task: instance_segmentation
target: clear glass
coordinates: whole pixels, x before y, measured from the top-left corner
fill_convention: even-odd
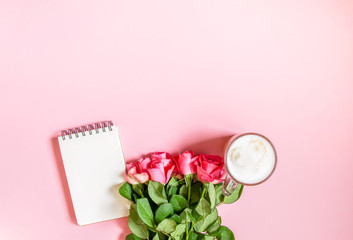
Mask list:
[[[245,134],[234,135],[228,142],[225,147],[224,154],[224,160],[227,172],[227,173],[222,189],[224,195],[226,196],[230,196],[235,190],[238,184],[246,185],[248,186],[257,185],[262,183],[269,179],[275,170],[277,163],[277,154],[274,146],[272,142],[266,137],[260,134],[256,133],[243,133]],[[263,138],[269,142],[274,152],[275,158],[275,163],[273,168],[271,172],[268,177],[261,181],[256,183],[250,184],[243,183],[239,181],[236,180],[236,176],[231,175],[228,170],[227,166],[227,162],[228,150],[229,152],[231,146],[236,140],[245,135],[257,135]]]

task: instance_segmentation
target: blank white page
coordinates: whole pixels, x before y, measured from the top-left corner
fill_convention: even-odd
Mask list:
[[[105,132],[100,128],[98,133],[94,130],[84,132],[85,136],[80,132],[77,137],[74,133],[73,135],[64,137],[58,137],[62,157],[72,199],[77,221],[79,225],[83,225],[128,216],[129,202],[119,195],[118,188],[124,182],[125,164],[117,127],[112,125],[110,130],[107,126]]]

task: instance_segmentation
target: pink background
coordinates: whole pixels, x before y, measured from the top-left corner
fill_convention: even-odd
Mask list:
[[[256,239],[353,239],[353,123],[353,2],[349,0],[298,0],[166,1],[42,1],[1,0],[0,5],[0,106],[1,111],[0,210],[0,239],[100,239],[111,240],[123,239],[128,232],[127,218],[81,227],[75,224],[75,219],[62,164],[55,139],[61,129],[102,120],[112,120],[119,126],[126,159],[133,160],[151,151],[164,150],[173,153],[189,149],[199,152],[220,153],[226,139],[234,133],[257,131],[269,137],[276,145],[279,157],[278,169],[270,180],[259,186],[245,188],[243,196],[237,204],[219,207],[223,223],[234,231],[237,239],[245,240]]]

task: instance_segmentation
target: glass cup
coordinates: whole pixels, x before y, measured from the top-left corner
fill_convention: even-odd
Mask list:
[[[224,195],[226,196],[230,196],[235,190],[238,184],[240,184],[250,186],[257,185],[262,183],[269,179],[273,173],[276,167],[277,163],[277,154],[274,146],[270,140],[264,136],[260,134],[256,133],[250,133],[239,134],[232,137],[230,139],[227,143],[225,147],[224,154],[224,160],[227,172],[227,173],[223,186],[222,190]],[[274,153],[274,164],[272,169],[268,176],[264,179],[260,181],[253,183],[244,183],[238,180],[237,179],[236,173],[229,171],[228,166],[228,154],[231,149],[232,145],[241,137],[247,135],[255,135],[260,137],[267,141],[272,148]]]

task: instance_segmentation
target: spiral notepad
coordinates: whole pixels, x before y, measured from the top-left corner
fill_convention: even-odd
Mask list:
[[[128,207],[129,203],[118,194],[118,187],[124,182],[125,164],[117,127],[110,121],[105,121],[62,131],[61,135],[58,139],[64,166],[77,221],[79,225],[83,225],[128,216]]]

